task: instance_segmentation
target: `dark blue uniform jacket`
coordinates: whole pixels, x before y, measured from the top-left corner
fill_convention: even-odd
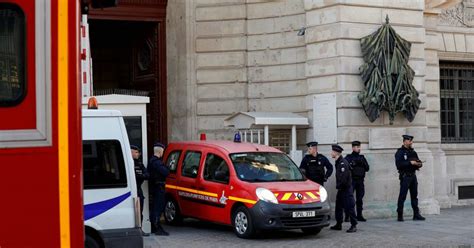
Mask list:
[[[369,171],[369,165],[365,157],[359,153],[353,152],[349,154],[344,158],[348,161],[351,168],[352,176],[355,179],[361,179],[365,178],[365,174]]]
[[[141,186],[143,182],[149,178],[149,175],[147,170],[141,161],[137,159],[134,159],[134,167],[136,179],[137,187],[137,192],[139,197],[143,197],[143,192]]]
[[[417,155],[416,151],[412,148],[407,148],[403,145],[402,147],[398,149],[395,155],[395,158],[396,166],[399,172],[404,173],[413,173],[417,170],[420,169],[411,164],[410,161],[419,161],[418,155]]]
[[[150,178],[150,182],[154,184],[164,184],[167,176],[169,175],[169,168],[165,166],[161,159],[153,155],[150,159],[148,167],[149,174]]]
[[[333,172],[333,167],[332,165],[327,158],[323,155],[318,153],[315,157],[310,154],[305,155],[305,156],[301,162],[300,167],[300,168],[305,170],[305,174],[307,178],[313,181],[317,180],[318,178],[320,179],[324,179],[325,182],[332,174]],[[325,167],[326,171],[324,169]]]
[[[336,172],[336,189],[341,190],[347,190],[351,188],[352,186],[352,178],[350,169],[349,162],[341,156],[336,160],[335,164]]]

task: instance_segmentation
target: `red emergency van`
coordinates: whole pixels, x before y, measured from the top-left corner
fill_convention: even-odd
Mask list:
[[[330,206],[327,200],[327,191],[318,184],[306,179],[299,169],[289,157],[281,151],[271,147],[257,144],[226,141],[191,141],[171,143],[165,151],[164,160],[171,172],[166,182],[167,201],[165,211],[165,221],[170,224],[178,224],[185,216],[232,226],[236,235],[242,238],[249,238],[255,235],[258,230],[281,229],[302,229],[304,233],[316,234],[320,232],[322,228],[329,225]]]

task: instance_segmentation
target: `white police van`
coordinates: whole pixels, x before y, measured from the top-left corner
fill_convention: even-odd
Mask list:
[[[86,236],[85,247],[143,247],[143,240],[141,230],[139,202],[137,195],[136,183],[134,171],[134,163],[131,155],[129,141],[121,112],[113,110],[92,110],[82,109],[83,151],[84,216],[85,232]]]

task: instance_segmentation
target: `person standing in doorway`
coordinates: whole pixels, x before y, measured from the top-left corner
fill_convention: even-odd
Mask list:
[[[418,195],[417,188],[418,184],[416,175],[416,171],[420,169],[423,165],[422,161],[418,157],[416,151],[412,148],[413,142],[413,136],[407,135],[403,135],[403,144],[397,151],[395,155],[395,161],[397,169],[399,173],[400,186],[400,190],[398,199],[397,206],[398,221],[404,221],[403,217],[403,213],[404,203],[406,199],[408,191],[409,189],[411,200],[411,204],[413,211],[413,220],[422,221],[426,219],[421,215],[418,206]]]
[[[150,177],[149,181],[150,183],[150,189],[153,195],[153,205],[152,210],[150,213],[150,219],[154,233],[161,236],[167,236],[170,234],[165,231],[161,225],[160,220],[165,207],[165,188],[166,178],[169,174],[169,168],[165,166],[162,160],[162,157],[164,153],[165,146],[160,143],[155,143],[153,148],[154,154],[150,159],[148,163],[148,169]]]
[[[323,186],[327,179],[331,176],[333,171],[333,167],[327,158],[323,155],[318,153],[318,142],[310,142],[306,144],[308,148],[308,153],[303,159],[300,164],[300,168],[307,178],[314,182],[315,182]]]

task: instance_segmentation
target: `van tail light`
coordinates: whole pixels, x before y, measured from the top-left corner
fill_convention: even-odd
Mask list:
[[[134,202],[135,218],[135,225],[136,227],[140,227],[142,226],[141,219],[141,212],[139,199],[138,197],[134,197]]]
[[[205,133],[201,133],[200,135],[200,139],[201,141],[205,141],[206,139],[206,134]]]

